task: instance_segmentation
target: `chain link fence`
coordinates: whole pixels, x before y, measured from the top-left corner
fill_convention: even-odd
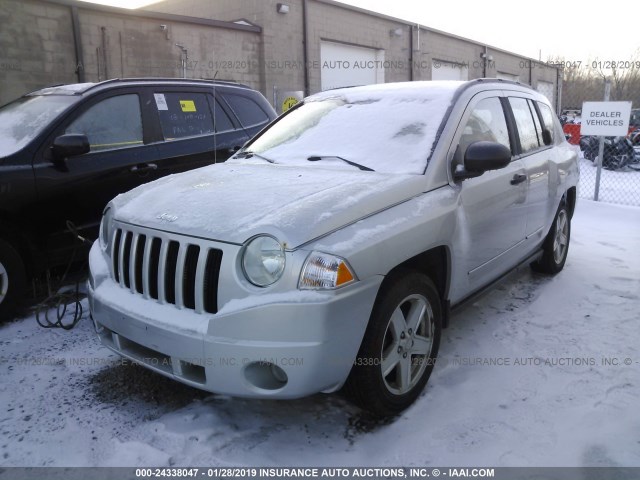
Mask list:
[[[583,198],[636,206],[640,206],[640,61],[624,65],[614,62],[610,65],[598,65],[604,62],[595,62],[591,65],[565,69],[562,90],[560,118],[566,135],[570,135],[569,140],[579,154],[580,180],[578,195]],[[631,102],[631,112],[628,131],[626,136],[602,138],[602,150],[600,137],[586,136],[581,133],[583,103],[591,101],[601,102],[606,100]],[[605,71],[602,67],[609,67]]]

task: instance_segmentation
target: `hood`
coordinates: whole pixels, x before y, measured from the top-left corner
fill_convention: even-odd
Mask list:
[[[425,184],[423,175],[391,175],[334,168],[298,167],[264,164],[234,164],[224,163],[166,177],[118,196],[112,203],[116,220],[160,230],[226,242],[241,244],[256,234],[270,234],[281,240],[287,249],[292,249],[344,226],[419,194]]]

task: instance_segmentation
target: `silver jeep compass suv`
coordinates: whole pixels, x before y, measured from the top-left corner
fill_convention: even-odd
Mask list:
[[[195,387],[233,396],[286,399],[344,388],[355,402],[378,415],[397,414],[418,397],[433,369],[441,334],[452,309],[525,261],[541,272],[553,274],[562,270],[567,256],[578,174],[576,153],[567,143],[547,98],[528,87],[507,81],[485,79],[468,82],[414,82],[341,89],[313,95],[271,124],[225,163],[158,180],[113,199],[104,212],[100,237],[91,250],[90,302],[96,328],[105,346],[158,372]]]

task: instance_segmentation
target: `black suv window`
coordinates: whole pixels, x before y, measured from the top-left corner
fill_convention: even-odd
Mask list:
[[[78,97],[59,95],[52,95],[44,96],[39,95],[21,98],[0,108],[0,158],[11,155],[24,147],[35,138],[62,112],[78,101]]]
[[[269,117],[265,111],[254,101],[247,97],[229,93],[225,93],[224,97],[231,107],[233,111],[240,121],[243,127],[247,128],[270,122],[269,121]]]
[[[510,97],[509,102],[511,106],[515,120],[523,154],[539,148],[540,144],[533,117],[528,101],[523,98],[518,98]]]
[[[227,131],[234,130],[234,126],[231,120],[227,114],[220,105],[217,100],[210,97],[211,101],[214,106],[214,123],[216,132],[223,132]]]
[[[187,93],[155,93],[155,98],[164,139],[168,141],[189,137],[212,134],[214,130],[212,117],[207,100],[206,94],[186,92]]]
[[[83,134],[87,136],[91,147],[91,151],[97,151],[124,148],[143,144],[143,130],[139,98],[137,94],[126,94],[106,99],[92,106],[82,114],[67,127],[66,133],[73,134]]]

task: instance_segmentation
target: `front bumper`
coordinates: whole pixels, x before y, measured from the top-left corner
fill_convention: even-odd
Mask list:
[[[199,313],[142,297],[122,288],[107,274],[108,268],[99,248],[93,247],[90,257],[92,276],[89,287],[90,306],[96,329],[103,344],[115,352],[155,371],[195,387],[217,393],[243,397],[297,398],[320,392],[328,392],[338,390],[347,378],[357,354],[382,278],[377,276],[333,292],[316,292],[294,291],[288,293],[267,294],[252,298],[250,302],[232,301],[217,314]]]

